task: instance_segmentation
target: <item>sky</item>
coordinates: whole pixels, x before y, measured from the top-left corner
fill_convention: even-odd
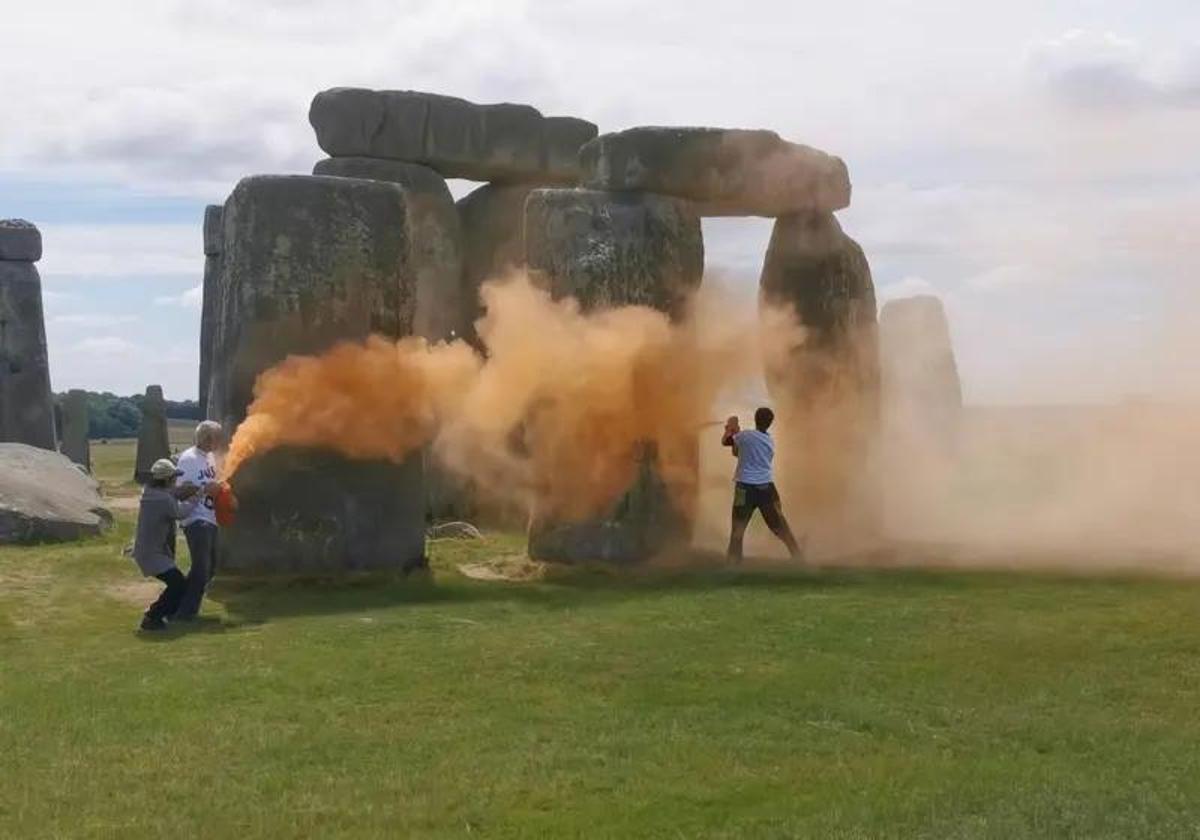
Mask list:
[[[1016,0],[984,4],[959,0],[802,2],[508,0],[504,2],[388,0],[131,0],[103,5],[79,0],[41,0],[4,15],[5,120],[0,135],[0,217],[26,217],[42,229],[45,254],[41,263],[53,387],[138,392],[153,381],[175,400],[196,397],[203,206],[222,202],[241,176],[265,173],[307,173],[321,156],[306,116],[313,93],[335,85],[424,90],[485,102],[512,101],[595,121],[602,132],[649,124],[766,128],[845,158],[853,180],[853,205],[838,214],[845,230],[865,247],[880,301],[918,293],[937,293],[946,303],[967,399],[972,402],[1067,402],[1200,393],[1196,278],[1200,249],[1200,4],[1190,0]],[[771,221],[705,220],[706,264],[752,306]],[[453,183],[457,196],[473,185]]]

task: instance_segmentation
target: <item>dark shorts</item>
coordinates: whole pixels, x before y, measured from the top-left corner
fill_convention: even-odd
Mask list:
[[[738,518],[750,518],[755,510],[775,512],[779,509],[780,503],[779,493],[773,483],[754,485],[739,482],[735,484],[733,506],[734,515]]]

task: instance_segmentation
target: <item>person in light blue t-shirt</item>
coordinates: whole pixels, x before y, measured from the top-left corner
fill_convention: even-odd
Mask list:
[[[768,431],[775,417],[771,408],[761,407],[755,411],[755,430],[741,431],[737,416],[728,418],[721,444],[730,448],[737,459],[731,533],[727,555],[736,562],[742,559],[744,534],[755,511],[760,511],[768,527],[787,547],[793,559],[801,559],[802,552],[783,513],[779,494],[773,482],[774,442]]]

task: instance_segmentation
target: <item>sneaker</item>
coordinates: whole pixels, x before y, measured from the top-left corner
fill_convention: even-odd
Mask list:
[[[144,616],[140,624],[139,629],[143,631],[162,631],[167,629],[167,623],[161,618],[153,618],[149,616]]]

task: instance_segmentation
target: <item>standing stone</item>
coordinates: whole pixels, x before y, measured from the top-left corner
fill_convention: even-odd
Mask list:
[[[320,147],[332,157],[373,157],[423,164],[448,177],[501,182],[576,183],[579,175],[578,150],[598,133],[595,124],[569,117],[546,117],[528,105],[505,104],[481,105],[453,97],[410,91],[377,91],[355,88],[333,88],[315,95],[308,114]]]
[[[62,432],[61,453],[91,473],[88,405],[86,392],[74,388],[63,398],[62,411]]]
[[[556,297],[576,297],[584,309],[641,304],[679,318],[688,295],[698,287],[703,271],[703,243],[699,217],[687,202],[647,193],[612,193],[590,190],[544,189],[534,191],[526,201],[525,224],[526,261],[531,272],[539,276]]]
[[[871,472],[872,449],[878,431],[879,371],[875,296],[869,265],[860,246],[844,233],[832,213],[813,213],[780,217],[774,225],[760,281],[760,298],[764,313],[767,385],[779,417],[780,454],[776,472],[783,477],[785,503],[800,509],[799,522],[834,528],[874,529],[878,510]],[[797,321],[802,330],[782,328],[779,315]]]
[[[940,300],[930,294],[889,301],[882,307],[879,326],[884,420],[889,432],[930,451],[950,452],[955,445],[962,408],[962,392],[945,311]]]
[[[202,300],[199,363],[199,384],[198,399],[201,416],[207,418],[209,390],[218,306],[221,293],[222,214],[224,208],[220,205],[208,205],[205,210],[203,225],[203,246],[205,262],[202,291]]]
[[[533,191],[526,202],[526,257],[530,271],[556,297],[575,297],[584,310],[634,304],[652,307],[677,318],[682,315],[688,294],[700,284],[703,268],[703,244],[699,218],[688,203],[650,194],[553,189]],[[532,511],[528,551],[535,559],[562,562],[596,560],[625,563],[641,562],[674,548],[686,546],[691,536],[693,502],[669,494],[661,476],[661,464],[655,448],[646,444],[637,455],[636,477],[626,492],[596,519],[573,522],[558,521],[547,509]],[[690,453],[693,490],[699,463],[695,439],[671,444],[676,453]],[[684,474],[690,469],[677,463],[672,466]]]
[[[409,195],[415,221],[412,242],[420,254],[418,261],[420,276],[417,281],[418,293],[429,298],[418,302],[419,323],[413,328],[416,333],[434,339],[468,338],[472,333],[473,320],[464,289],[463,260],[463,241],[458,213],[446,182],[437,172],[423,165],[369,157],[341,157],[322,160],[314,166],[314,174],[382,181],[401,185]],[[469,518],[474,513],[466,483],[442,467],[427,447],[423,455],[428,520],[439,521]]]
[[[321,353],[342,340],[362,340],[373,334],[396,338],[413,334],[420,315],[421,250],[413,236],[430,224],[411,192],[393,183],[338,177],[260,176],[242,179],[224,205],[224,290],[218,328],[219,356],[214,359],[209,413],[233,431],[246,415],[256,377],[288,355]],[[222,569],[237,574],[335,574],[353,570],[403,570],[423,564],[425,504],[420,453],[403,462],[351,460],[327,450],[284,448],[249,459],[231,479],[241,506],[235,523],[222,533]]]
[[[41,233],[28,221],[0,219],[0,442],[14,442],[51,450],[57,449],[52,395],[50,383],[40,277],[34,264],[42,255]]]
[[[141,406],[142,415],[137,444],[134,477],[137,482],[143,484],[150,480],[150,468],[156,460],[170,457],[171,453],[169,441],[165,402],[161,385],[149,385],[146,390]]]
[[[457,208],[464,237],[463,284],[465,311],[466,338],[477,345],[474,323],[484,314],[479,291],[485,282],[525,268],[525,240],[524,235],[525,203],[534,186],[485,184],[458,201]]]
[[[322,160],[314,166],[314,175],[322,175],[382,181],[401,185],[408,195],[411,211],[411,240],[417,272],[416,287],[418,295],[415,333],[434,340],[444,340],[462,336],[466,330],[462,267],[463,245],[459,219],[452,196],[443,177],[430,168],[417,164],[360,157],[346,157]]]

